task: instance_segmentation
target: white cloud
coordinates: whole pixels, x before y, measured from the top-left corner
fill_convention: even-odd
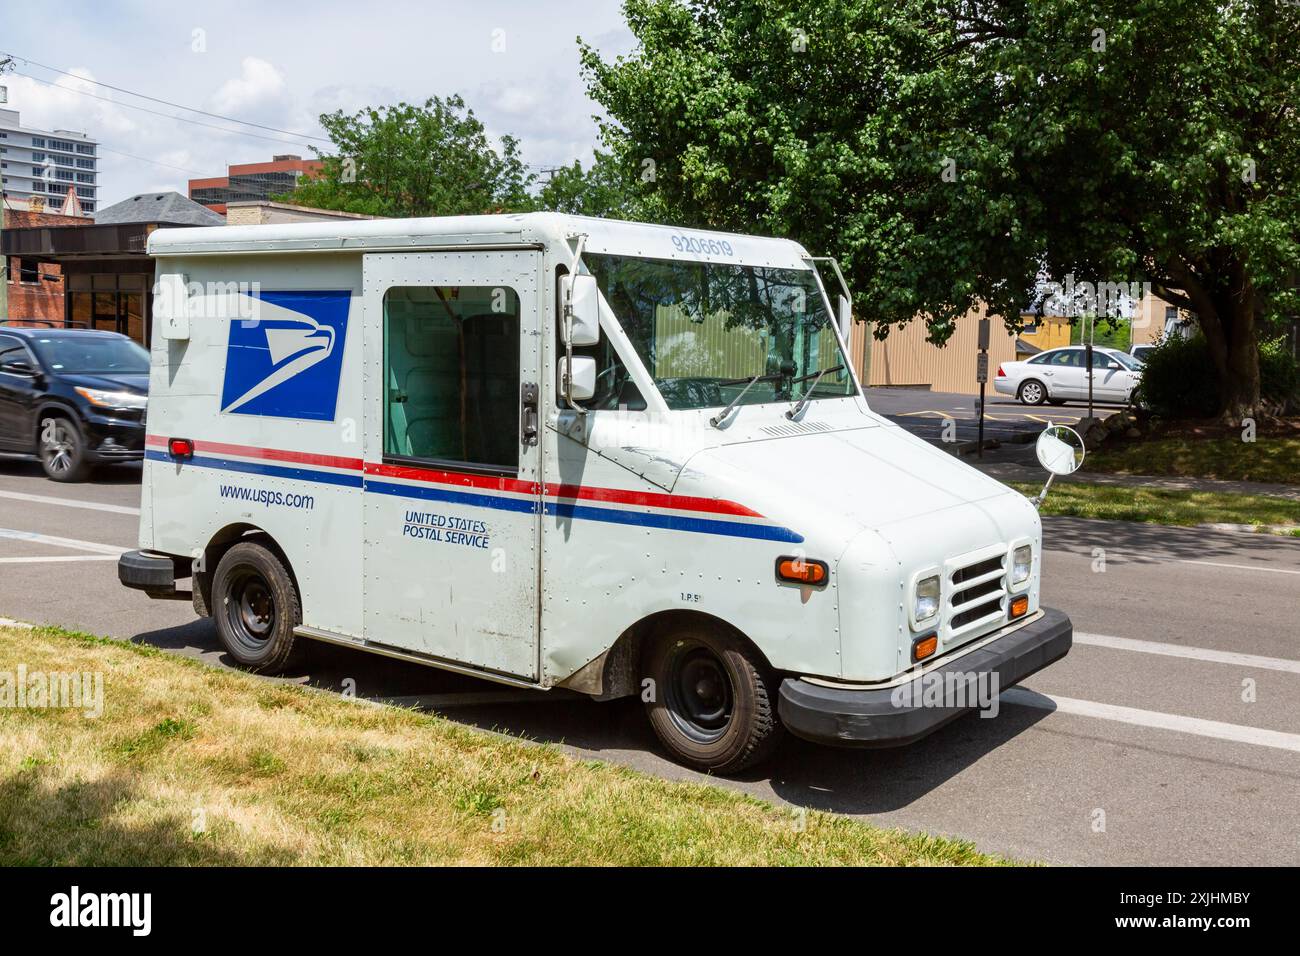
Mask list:
[[[101,142],[99,205],[168,185],[184,193],[188,177],[223,175],[227,164],[264,161],[279,153],[311,154],[311,143],[330,151],[317,120],[321,113],[406,102],[421,103],[428,97],[461,94],[494,138],[507,133],[519,138],[524,160],[536,168],[588,160],[598,132],[591,117],[599,108],[586,97],[574,36],[583,34],[608,57],[633,47],[616,0],[554,7],[517,0],[493,4],[467,0],[435,6],[421,0],[393,0],[384,8],[382,42],[365,42],[378,21],[350,0],[314,0],[308,19],[298,7],[255,0],[192,0],[185,4],[84,5],[51,44],[46,11],[38,4],[7,4],[4,20],[5,49],[77,75],[64,77],[19,60],[17,69],[55,82],[54,88],[14,75],[6,76],[11,109],[21,110],[24,126],[83,130]],[[205,127],[233,124],[89,84],[92,78],[162,99],[302,134],[286,135],[246,126],[238,133]],[[491,53],[491,30],[508,30],[507,52]],[[192,50],[191,35],[197,24],[206,30],[206,53]],[[125,107],[127,102],[165,116]]]
[[[226,81],[213,95],[212,100],[215,111],[227,115],[235,115],[259,108],[284,96],[286,86],[284,74],[271,63],[253,56],[247,56],[242,59],[240,76]]]

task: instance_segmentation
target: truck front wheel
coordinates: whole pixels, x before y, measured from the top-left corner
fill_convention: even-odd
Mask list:
[[[294,630],[301,620],[299,599],[291,576],[278,556],[262,544],[245,541],[231,547],[219,561],[212,583],[212,614],[223,645],[232,658],[243,667],[257,673],[278,674],[294,664],[295,641]]]
[[[649,721],[659,739],[677,761],[700,770],[722,774],[736,773],[767,758],[783,735],[776,710],[777,682],[764,661],[737,635],[704,626],[688,626],[651,641],[643,657],[644,672],[653,682],[646,687],[646,705]]]

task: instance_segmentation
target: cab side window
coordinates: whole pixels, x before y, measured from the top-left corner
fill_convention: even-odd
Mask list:
[[[384,301],[384,457],[414,459],[489,470],[516,470],[519,456],[519,300],[515,290],[505,287],[440,287],[419,286],[389,288]]]

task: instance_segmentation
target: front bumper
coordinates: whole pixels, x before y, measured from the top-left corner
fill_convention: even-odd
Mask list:
[[[83,416],[82,430],[86,440],[86,453],[89,460],[96,463],[106,463],[142,460],[144,456],[145,426],[143,420],[95,414]]]
[[[787,730],[799,737],[818,743],[872,748],[899,746],[913,743],[976,706],[966,690],[974,680],[1001,692],[1066,655],[1072,644],[1072,623],[1063,612],[1045,608],[1041,617],[993,641],[932,669],[906,683],[883,688],[835,687],[798,678],[785,679],[780,686],[778,713]],[[938,701],[925,689],[942,686]]]

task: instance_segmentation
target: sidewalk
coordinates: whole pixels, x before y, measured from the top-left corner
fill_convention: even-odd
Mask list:
[[[1193,478],[1119,475],[1086,471],[1086,467],[1073,475],[1056,478],[1057,482],[1075,482],[1085,484],[1131,486],[1151,489],[1180,491],[1202,491],[1235,494],[1271,496],[1300,501],[1300,485]],[[1045,482],[1048,473],[1038,465],[1032,445],[1027,447],[1028,461],[1020,455],[994,457],[994,452],[986,451],[986,456],[982,461],[972,456],[962,459],[987,474],[1002,481]]]

